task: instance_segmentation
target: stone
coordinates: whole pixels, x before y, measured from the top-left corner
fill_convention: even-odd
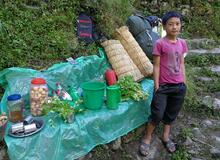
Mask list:
[[[193,144],[193,142],[191,138],[189,137],[187,137],[185,142],[184,143],[185,146],[189,146]]]
[[[198,154],[198,151],[193,149],[192,149],[188,151],[188,153],[194,155]]]
[[[215,92],[214,94],[216,98],[220,99],[220,92]]]
[[[210,149],[210,152],[213,158],[220,158],[220,150],[215,148],[211,148],[213,149]]]
[[[202,160],[204,159],[196,158],[192,157],[191,160]]]
[[[201,123],[202,126],[205,127],[211,127],[213,125],[212,121],[208,120],[203,120]]]
[[[202,38],[200,39],[187,39],[187,41],[189,45],[189,47],[191,50],[195,49],[208,48],[206,47],[210,48],[210,46],[215,46],[217,45],[216,41],[215,41],[211,39],[206,38]]]
[[[112,148],[113,150],[117,150],[121,148],[121,137],[118,138],[114,141],[112,143]]]
[[[206,54],[207,52],[207,50],[205,49],[192,49],[194,50],[189,50],[189,54],[191,55],[200,54]]]
[[[207,77],[197,77],[197,81],[198,80],[206,82],[211,81],[214,79]]]
[[[220,137],[214,136],[213,135],[213,139],[215,146],[216,147],[220,149]]]
[[[201,132],[199,128],[193,128],[192,131],[193,135],[197,138],[199,139],[202,138],[204,139],[205,137]]]
[[[213,104],[213,101],[211,96],[206,96],[202,99],[202,103],[209,108],[211,108]]]
[[[6,155],[6,150],[1,148],[0,149],[0,160],[3,160],[5,155]]]
[[[213,102],[213,109],[216,110],[220,110],[220,100],[216,98],[215,98]]]
[[[214,48],[208,51],[211,53],[212,54],[220,54],[220,48]]]
[[[212,72],[219,73],[220,73],[220,66],[214,66],[210,68]]]

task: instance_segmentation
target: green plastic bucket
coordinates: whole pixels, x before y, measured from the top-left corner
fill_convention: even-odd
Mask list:
[[[116,85],[111,85],[113,86],[108,86],[107,89],[107,108],[110,109],[117,109],[118,107],[118,105],[121,100],[121,96],[120,87]]]
[[[104,94],[105,88],[106,86],[104,82],[86,82],[82,84],[81,87],[83,91],[83,100],[86,108],[93,110],[95,110],[100,109],[103,104],[104,100]]]

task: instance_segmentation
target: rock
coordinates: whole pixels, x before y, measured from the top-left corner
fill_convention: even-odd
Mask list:
[[[112,149],[115,150],[119,150],[117,149],[121,148],[121,137],[118,138],[114,141],[112,143]]]
[[[90,151],[88,154],[77,159],[78,160],[86,160],[90,158],[92,158],[92,153]]]
[[[211,97],[212,96],[206,96],[202,99],[202,103],[209,108],[211,108],[213,103],[213,101]]]
[[[202,138],[204,139],[205,137],[201,132],[199,128],[193,128],[192,131],[193,135],[197,138],[199,139]]]
[[[190,154],[195,155],[199,153],[198,151],[194,149],[191,149],[187,152]]]
[[[107,150],[109,149],[109,146],[105,144],[103,144],[103,148]]]
[[[220,66],[214,66],[210,68],[212,72],[219,73],[220,73]]]
[[[219,112],[220,108],[220,100],[216,98],[215,97],[213,104],[213,108],[214,110],[218,110]]]
[[[211,148],[213,149],[210,149],[210,154],[211,152],[212,157],[217,159],[220,158],[220,150],[215,148]]]
[[[189,50],[189,54],[192,55],[204,55],[202,54],[206,55],[207,54],[220,55],[220,48],[215,48],[210,50],[208,49],[193,49]]]
[[[216,41],[210,39],[204,38],[200,38],[202,39],[195,39],[187,40],[188,44],[189,44],[189,48],[191,49],[195,49],[206,48],[212,46],[216,46]]]
[[[206,54],[207,52],[207,50],[205,49],[192,49],[194,50],[189,50],[189,54],[191,55],[200,54]]]
[[[220,54],[220,48],[214,48],[211,50],[208,51],[212,54]]]
[[[215,92],[214,94],[216,98],[220,99],[220,92]]]
[[[6,153],[5,149],[0,148],[0,160],[3,160],[5,155],[6,155]]]
[[[193,142],[191,138],[189,137],[187,137],[185,142],[184,143],[185,146],[189,146],[193,144]]]
[[[203,120],[201,123],[202,126],[205,127],[211,127],[213,125],[212,121],[208,120]]]
[[[216,147],[220,149],[220,137],[214,136],[212,138],[214,142],[215,146]]]
[[[197,77],[197,81],[198,80],[206,82],[211,81],[214,79],[207,77]]]
[[[193,158],[192,156],[191,160],[202,160],[204,159],[197,158]]]

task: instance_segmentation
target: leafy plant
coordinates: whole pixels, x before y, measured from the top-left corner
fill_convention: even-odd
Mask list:
[[[188,128],[185,128],[181,129],[180,135],[179,135],[181,139],[186,140],[187,137],[192,137],[193,136],[192,131],[192,130]]]
[[[117,83],[120,87],[121,91],[121,96],[123,100],[126,100],[131,98],[132,99],[136,101],[139,101],[143,99],[146,99],[148,94],[143,91],[142,91],[141,87],[139,83],[135,82],[132,76],[126,76],[121,78],[120,78]]]
[[[180,148],[182,149],[178,149],[175,153],[172,154],[171,159],[172,160],[189,160],[190,158],[189,154],[184,150],[186,149]]]
[[[83,111],[83,109],[78,109],[71,107],[69,103],[66,101],[61,101],[58,97],[54,97],[52,98],[45,103],[43,105],[43,112],[44,114],[48,114],[49,112],[53,112],[58,113],[58,115],[64,119],[64,122],[69,122],[70,118],[75,114]],[[74,103],[77,105],[78,105],[82,102],[81,101],[81,100],[78,101]]]

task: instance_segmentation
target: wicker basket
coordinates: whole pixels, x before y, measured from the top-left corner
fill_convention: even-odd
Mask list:
[[[151,76],[153,72],[153,66],[149,59],[145,54],[137,42],[129,31],[127,26],[123,26],[118,29],[117,28],[115,34],[114,32],[115,37],[119,40],[127,52],[130,57],[139,69],[141,73],[145,76]]]
[[[133,76],[134,80],[137,81],[141,80],[144,77],[129,56],[126,51],[123,47],[119,40],[108,40],[102,43],[102,45],[106,52],[108,59],[114,70],[119,78],[124,76],[129,75]]]

